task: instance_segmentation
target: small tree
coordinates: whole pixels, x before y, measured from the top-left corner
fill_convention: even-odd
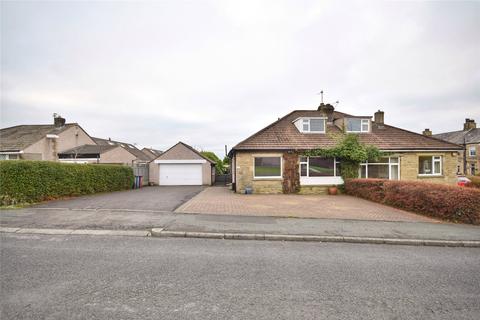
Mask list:
[[[213,152],[207,151],[201,151],[201,154],[207,158],[215,162],[216,173],[223,174],[225,173],[225,167],[222,160]]]
[[[361,163],[367,161],[377,161],[383,154],[379,149],[374,146],[361,143],[358,138],[358,135],[354,134],[349,134],[345,135],[337,136],[332,137],[337,140],[337,144],[335,147],[326,149],[315,149],[305,152],[305,156],[310,156],[335,157],[341,159],[341,175],[343,179],[354,178],[358,177],[358,171]]]

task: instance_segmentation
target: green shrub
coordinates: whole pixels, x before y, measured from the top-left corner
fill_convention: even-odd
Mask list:
[[[131,188],[134,180],[133,172],[130,167],[114,165],[78,164],[73,164],[45,161],[0,161],[0,205],[13,205],[21,203],[31,203],[71,196],[76,196],[95,193],[122,190]]]
[[[480,190],[469,188],[430,183],[411,181],[395,181],[375,179],[352,179],[346,181],[345,186],[346,193],[389,205],[402,209],[450,221],[474,224],[480,224]]]

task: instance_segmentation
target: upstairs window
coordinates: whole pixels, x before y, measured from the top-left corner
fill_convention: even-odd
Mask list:
[[[346,121],[346,131],[349,132],[369,132],[370,127],[370,123],[369,119],[353,118],[347,118]]]
[[[323,118],[303,118],[301,124],[302,124],[301,129],[302,132],[321,133],[325,133],[325,119]]]
[[[476,150],[475,146],[471,146],[470,148],[469,146],[469,156],[471,157],[475,157],[476,155]]]
[[[442,157],[440,156],[420,156],[419,159],[419,174],[422,175],[441,175],[442,173]]]

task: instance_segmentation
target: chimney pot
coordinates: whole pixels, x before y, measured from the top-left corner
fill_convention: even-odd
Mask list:
[[[325,104],[322,102],[319,106],[317,110],[322,112],[327,118],[327,122],[333,122],[333,114],[335,107],[330,104]]]
[[[384,124],[384,112],[380,110],[379,109],[376,113],[375,111],[374,118],[374,122],[377,124]]]
[[[55,113],[54,116],[54,125],[56,128],[60,128],[64,126],[66,121],[65,118],[63,118],[59,115]]]
[[[428,136],[432,136],[432,131],[428,128],[426,128],[422,133],[423,135]]]
[[[476,124],[474,119],[472,119],[466,118],[465,121],[464,125],[464,129],[462,130],[467,131],[471,129],[475,129],[476,128]]]

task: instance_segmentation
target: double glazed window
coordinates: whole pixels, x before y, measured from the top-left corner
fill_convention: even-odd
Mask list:
[[[375,178],[380,179],[399,180],[399,157],[388,157],[386,158],[382,158],[377,162],[368,162],[360,164],[360,178]]]
[[[325,119],[321,118],[310,118],[306,119],[302,119],[302,132],[323,133],[325,132]]]
[[[333,158],[315,157],[300,157],[300,177],[327,177],[336,176],[340,174],[340,163]]]
[[[369,132],[369,123],[370,123],[369,119],[353,118],[346,118],[346,131],[349,132]]]
[[[254,178],[282,178],[281,169],[281,157],[254,157]]]
[[[440,156],[420,156],[419,159],[419,174],[422,175],[441,175],[442,173],[442,157]]]

